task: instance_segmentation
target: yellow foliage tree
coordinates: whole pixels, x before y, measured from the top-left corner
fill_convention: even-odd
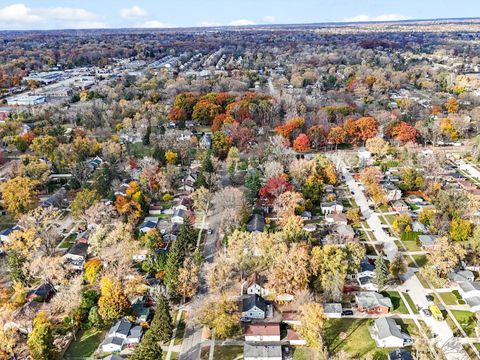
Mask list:
[[[109,276],[103,276],[100,282],[101,294],[98,303],[99,309],[99,313],[103,320],[110,322],[126,314],[131,305],[123,290],[121,282]]]
[[[20,215],[34,209],[37,201],[36,197],[37,195],[36,187],[38,182],[27,177],[20,177],[20,176],[11,179],[0,185],[0,190],[6,210],[10,213],[18,217]]]
[[[178,159],[178,155],[177,153],[170,150],[167,150],[165,153],[165,160],[166,160],[168,164],[174,164],[176,163]]]

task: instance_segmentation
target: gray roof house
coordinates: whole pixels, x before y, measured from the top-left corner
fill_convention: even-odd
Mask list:
[[[374,321],[374,325],[370,328],[370,332],[378,347],[382,347],[395,348],[403,347],[411,344],[413,340],[410,336],[402,332],[400,327],[393,318],[384,317],[380,317]]]
[[[255,233],[259,232],[263,232],[265,227],[265,219],[263,215],[255,213],[252,216],[248,222],[246,226],[248,232],[255,232]]]
[[[244,346],[244,360],[282,360],[282,351],[280,345],[259,345],[255,344],[245,343]]]
[[[67,252],[64,256],[64,259],[73,266],[74,269],[78,270],[82,270],[86,259],[88,254],[88,243],[82,242],[78,242],[73,245]]]
[[[266,305],[265,301],[262,297],[257,294],[253,294],[244,299],[242,305],[242,316],[255,319],[264,319],[266,316]]]
[[[173,215],[171,219],[171,222],[175,224],[183,224],[185,219],[187,216],[187,211],[181,208],[176,208]]]

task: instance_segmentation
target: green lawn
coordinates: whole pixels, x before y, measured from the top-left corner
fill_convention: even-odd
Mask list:
[[[408,251],[419,251],[422,249],[418,245],[416,241],[407,241],[403,240],[403,233],[402,236],[402,241],[404,245]]]
[[[457,297],[451,292],[439,292],[439,294],[441,298],[445,303],[447,305],[457,305]]]
[[[417,309],[417,307],[413,301],[408,293],[403,293],[404,298],[405,298],[408,303],[414,314],[418,314],[419,313]]]
[[[103,338],[103,331],[93,328],[77,334],[77,340],[73,342],[69,347],[64,356],[64,359],[71,359],[71,360],[83,358],[88,358],[96,351],[100,344]]]
[[[239,359],[237,360],[243,359],[243,346],[236,345],[232,346],[225,346],[215,345],[213,358],[216,360],[232,360]],[[208,360],[209,356],[210,347],[205,347],[201,349],[201,360]]]
[[[469,311],[454,310],[450,310],[463,329],[467,335],[467,336],[471,337],[475,337],[476,335],[475,330],[476,322],[475,318],[475,314]]]
[[[389,349],[378,349],[368,330],[369,320],[361,319],[328,319],[325,336],[326,343],[330,351],[335,353],[343,350],[354,357],[361,359],[367,358],[375,353],[379,350],[387,354]],[[311,357],[305,358],[299,358],[296,359],[311,359]]]
[[[384,215],[384,216],[389,224],[390,225],[392,225],[396,217],[396,215],[388,214],[386,215]]]
[[[77,233],[72,233],[60,243],[59,248],[64,249],[69,249],[75,242],[77,235]]]
[[[381,294],[390,298],[392,302],[393,308],[393,313],[405,314],[409,314],[409,313],[405,305],[398,292],[396,291],[385,291],[381,293]]]
[[[292,347],[293,353],[293,360],[309,360],[313,359],[318,358],[318,354],[317,351],[311,348],[305,347],[294,347],[293,349]]]
[[[407,243],[407,242],[411,242],[415,244],[414,248],[416,249],[410,251],[417,251],[421,250],[420,246],[416,243],[419,233],[411,231],[407,231],[409,232],[402,232],[401,236],[401,240]]]
[[[186,312],[184,311],[182,314],[180,322],[178,323],[176,335],[175,336],[174,345],[178,345],[182,343],[186,325],[185,320],[186,316]],[[174,322],[176,318],[177,317],[175,317]]]
[[[426,264],[427,260],[426,255],[418,254],[416,255],[412,255],[412,257],[415,261],[419,268],[423,267]],[[414,264],[413,260],[410,260],[408,266],[412,267],[416,267],[415,262]],[[425,284],[424,287],[426,287]],[[420,281],[422,281],[421,279]]]

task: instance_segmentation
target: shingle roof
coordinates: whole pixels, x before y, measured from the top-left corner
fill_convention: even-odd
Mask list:
[[[392,308],[392,304],[391,299],[380,294],[376,292],[360,292],[360,293],[356,295],[358,304],[365,308],[369,308],[377,306],[384,306],[390,308]]]
[[[394,319],[385,317],[381,317],[375,320],[375,328],[376,326],[378,332],[377,335],[379,339],[383,339],[388,337],[393,336],[404,339],[404,336],[398,327]]]
[[[259,358],[267,359],[270,358],[281,358],[282,354],[281,345],[254,345],[246,343],[244,345],[244,357]]]
[[[263,215],[258,214],[254,214],[248,222],[246,228],[247,226],[247,231],[252,232],[263,232],[265,225],[265,219]]]
[[[263,311],[267,310],[266,309],[266,306],[265,301],[262,297],[256,294],[252,295],[250,295],[250,296],[243,300],[242,309],[242,311],[247,311],[251,309],[255,306]]]
[[[68,250],[68,254],[82,256],[86,257],[87,253],[88,245],[89,244],[81,242],[75,244]]]
[[[109,334],[118,333],[127,336],[132,326],[130,322],[127,319],[123,318],[119,320],[118,320],[112,327],[109,332]]]

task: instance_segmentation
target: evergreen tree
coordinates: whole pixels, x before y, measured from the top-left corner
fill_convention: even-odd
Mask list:
[[[132,360],[147,360],[162,359],[162,351],[161,344],[155,339],[157,338],[153,330],[148,330],[145,334],[139,346],[135,350],[129,359]]]
[[[17,250],[12,250],[7,253],[7,264],[10,269],[11,279],[24,285],[28,285],[28,280],[27,276],[24,271],[25,257],[21,255]]]
[[[177,237],[173,242],[169,252],[165,269],[165,275],[164,282],[171,296],[175,296],[178,295],[176,290],[178,279],[179,271],[190,248],[195,244],[196,232],[192,225],[188,223],[182,224],[182,226]]]
[[[210,173],[210,174],[215,172],[214,166],[212,160],[211,161],[211,156],[212,155],[208,154],[202,163],[201,169],[203,172]]]
[[[154,317],[151,323],[150,330],[154,332],[157,337],[157,340],[164,343],[168,343],[172,337],[173,331],[173,324],[172,319],[170,313],[170,309],[167,298],[162,295],[159,300],[156,308]]]
[[[147,127],[147,128],[142,140],[143,145],[148,146],[146,145],[150,145],[151,126],[150,124],[149,124]]]
[[[163,165],[165,165],[165,152],[162,148],[157,145],[156,144],[153,150],[152,157],[158,161]]]
[[[262,186],[261,173],[257,170],[252,171],[248,172],[245,178],[245,186],[249,191],[248,198],[253,201],[257,198],[258,194],[259,191]]]
[[[110,193],[113,176],[111,170],[109,166],[103,165],[95,172],[93,179],[93,186],[94,190],[103,197],[107,197]]]
[[[377,285],[380,291],[387,283],[388,279],[388,270],[385,261],[382,254],[376,259],[375,267],[373,281],[373,283]]]
[[[37,315],[34,320],[33,325],[33,331],[29,334],[27,342],[32,358],[36,360],[50,360],[55,358],[55,354],[53,340],[53,332],[52,325],[45,313],[46,312],[41,311]]]

